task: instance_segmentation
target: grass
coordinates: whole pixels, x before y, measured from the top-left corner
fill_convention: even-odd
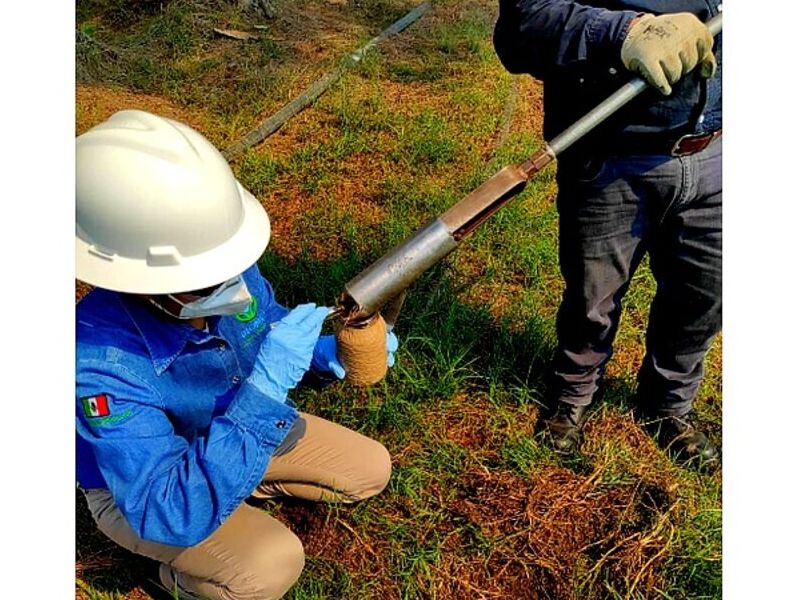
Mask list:
[[[313,574],[305,577],[286,595],[287,600],[326,600],[336,597],[350,597],[354,598],[367,597],[371,586],[367,581],[357,585],[347,569],[334,561],[312,558],[306,562],[306,571]]]
[[[287,597],[295,600],[326,599],[619,598],[712,599],[721,598],[721,478],[684,471],[672,464],[633,423],[628,414],[654,283],[644,262],[628,293],[604,402],[590,417],[582,457],[560,458],[533,430],[542,402],[544,370],[553,348],[555,316],[563,289],[558,266],[554,170],[550,168],[528,184],[526,190],[412,286],[397,327],[401,342],[396,365],[383,382],[366,390],[341,385],[319,392],[306,389],[294,398],[303,408],[379,439],[393,453],[394,473],[385,493],[353,508],[275,501],[267,509],[287,523],[300,523],[308,560],[303,575]],[[525,159],[541,146],[541,85],[528,79],[515,82],[497,62],[490,42],[496,2],[441,0],[418,22],[371,53],[311,107],[231,164],[238,178],[268,208],[274,235],[259,265],[285,304],[334,302],[347,280],[505,165]],[[235,4],[200,0],[131,3],[118,0],[80,0],[77,5],[78,133],[123,108],[141,108],[187,121],[220,147],[226,147],[416,3],[387,0],[359,0],[342,5],[317,1],[275,2],[280,16],[272,20],[237,11]],[[141,600],[140,559],[112,545],[95,528],[79,497],[76,598],[99,600]],[[721,421],[721,344],[718,340],[710,352],[696,408],[718,442]],[[214,35],[213,27],[256,31],[260,39],[244,43]]]

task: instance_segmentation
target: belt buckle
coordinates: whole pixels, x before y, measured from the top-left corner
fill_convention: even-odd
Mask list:
[[[704,150],[717,136],[717,132],[708,132],[700,134],[687,134],[677,139],[671,150],[671,155],[675,157],[681,157],[690,155]],[[688,142],[688,147],[684,147]]]

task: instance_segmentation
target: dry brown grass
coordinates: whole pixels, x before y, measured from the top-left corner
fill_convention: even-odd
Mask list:
[[[203,111],[182,107],[163,97],[94,85],[78,84],[76,88],[76,134],[79,135],[108,118],[117,111],[131,109],[144,110],[165,117],[175,119],[201,131],[205,129],[207,117]]]
[[[649,598],[663,583],[660,572],[672,536],[671,507],[664,505],[662,490],[640,484],[623,487],[604,486],[598,482],[599,469],[588,475],[577,475],[569,469],[552,467],[523,478],[504,471],[479,469],[466,474],[459,486],[459,498],[454,501],[436,483],[432,484],[431,497],[441,496],[448,516],[434,533],[444,540],[442,560],[433,566],[431,594],[443,599],[464,600],[479,598],[578,600],[603,596],[601,582],[610,581],[620,587]],[[362,577],[379,580],[371,597],[393,599],[401,597],[392,575],[391,545],[377,532],[373,535],[355,532],[345,518],[332,517],[325,506],[298,505],[282,509],[280,517],[300,536],[309,556],[337,563]],[[464,551],[472,542],[472,534],[462,533],[467,524],[489,540],[493,548],[483,555]],[[420,544],[434,531],[420,528]],[[584,581],[581,592],[575,590],[574,581]],[[397,520],[408,520],[405,512],[398,512]],[[391,520],[391,510],[383,515]]]

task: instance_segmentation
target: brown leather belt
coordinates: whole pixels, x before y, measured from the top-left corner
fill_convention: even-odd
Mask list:
[[[694,134],[684,135],[674,142],[670,154],[677,157],[691,155],[701,151],[708,147],[711,143],[722,137],[722,128],[717,131],[700,134]]]
[[[654,134],[640,135],[634,138],[630,136],[620,136],[610,144],[613,151],[623,154],[642,154],[669,155],[677,157],[692,155],[703,150],[722,136],[722,129],[711,132],[696,134],[688,134],[677,137]]]

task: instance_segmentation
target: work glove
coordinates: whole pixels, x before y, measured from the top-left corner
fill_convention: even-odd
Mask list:
[[[699,64],[702,77],[712,77],[716,70],[716,61],[712,50],[713,44],[713,37],[707,27],[693,14],[684,12],[657,16],[646,14],[634,20],[622,45],[621,52],[621,59],[626,68],[642,77],[665,95],[669,95],[672,91],[671,85]]]
[[[332,372],[338,379],[344,379],[346,372],[344,367],[339,360],[336,351],[336,339],[334,335],[320,336],[314,349],[312,361],[312,366],[319,371],[325,371]],[[387,327],[386,341],[387,349],[387,366],[392,367],[395,363],[395,353],[399,345],[399,341],[391,327]]]
[[[326,307],[318,307],[312,303],[297,306],[280,320],[272,324],[259,350],[249,382],[270,398],[280,401],[285,401],[288,391],[296,386],[310,367],[315,346],[320,336],[323,322],[331,310]]]
[[[332,372],[337,378],[342,379],[345,377],[345,370],[336,353],[336,340],[334,335],[325,335],[319,337],[313,352],[312,367],[318,371],[325,372]]]

